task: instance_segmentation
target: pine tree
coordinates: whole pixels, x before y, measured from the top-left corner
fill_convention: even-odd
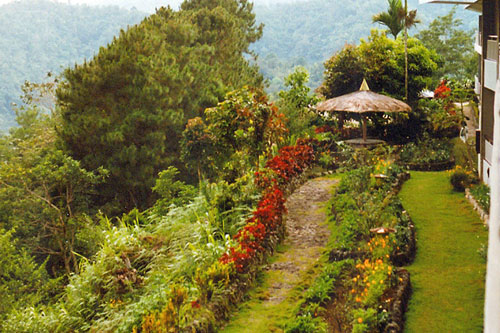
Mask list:
[[[63,147],[86,168],[90,170],[103,166],[110,171],[109,181],[101,188],[98,204],[113,204],[118,212],[134,207],[145,208],[152,203],[151,189],[159,172],[170,166],[175,166],[186,176],[189,172],[180,161],[179,139],[187,120],[202,115],[204,109],[217,104],[228,90],[247,84],[260,85],[262,78],[243,56],[251,42],[260,37],[262,27],[255,27],[254,16],[251,12],[252,7],[245,1],[228,0],[222,1],[186,1],[179,12],[162,8],[138,25],[124,31],[92,60],[64,71],[65,80],[58,91],[58,98],[63,124],[59,131]]]

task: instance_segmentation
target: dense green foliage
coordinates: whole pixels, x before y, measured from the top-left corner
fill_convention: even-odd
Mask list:
[[[430,23],[428,28],[420,31],[417,36],[427,48],[435,50],[442,58],[440,66],[434,75],[437,80],[444,76],[448,76],[462,80],[466,79],[473,80],[473,76],[477,73],[477,55],[474,50],[473,45],[473,38],[474,30],[462,30],[462,20],[457,17],[457,10],[456,7],[446,15],[438,17]]]
[[[233,93],[249,103],[240,107],[238,99],[219,104],[234,106],[214,108],[206,121],[215,128],[224,128],[239,111],[242,126],[233,129],[243,137],[233,149],[243,155],[247,152],[252,163],[237,165],[237,177],[228,182],[214,178],[214,183],[203,182],[198,189],[181,181],[193,175],[180,160],[179,140],[187,119],[204,114],[204,108],[217,104],[228,90],[246,83],[258,87],[263,79],[245,57],[249,44],[260,36],[262,30],[254,24],[251,5],[244,1],[186,1],[179,13],[163,8],[140,24],[125,31],[91,60],[66,70],[62,82],[58,78],[44,85],[26,84],[24,104],[18,111],[18,127],[0,139],[0,234],[2,251],[9,262],[2,262],[2,320],[0,327],[1,332],[87,330],[96,326],[98,331],[139,327],[146,314],[165,305],[163,290],[173,281],[190,277],[190,288],[196,284],[194,275],[205,264],[212,265],[231,244],[230,236],[236,234],[259,197],[252,177],[262,153],[269,154],[283,130],[276,107],[266,101],[265,95],[248,91]],[[118,219],[109,219],[98,212],[99,207],[111,212],[131,211]],[[217,157],[227,154],[227,143],[211,147]],[[232,141],[233,132],[224,133],[213,130],[218,140]],[[256,114],[253,120],[244,118],[250,113]],[[136,208],[152,207],[143,213]]]
[[[451,157],[451,144],[446,140],[442,140],[425,137],[425,138],[406,144],[400,152],[401,161],[405,163],[424,164],[440,163],[449,161]]]
[[[207,273],[208,267],[218,267],[217,261],[233,242],[230,237],[240,229],[259,197],[253,176],[256,166],[246,165],[246,169],[238,170],[242,176],[231,184],[222,180],[212,183],[204,182],[196,189],[175,179],[178,173],[173,167],[161,172],[153,189],[160,196],[155,205],[143,214],[136,209],[114,221],[101,215],[99,224],[92,226],[90,220],[85,221],[86,225],[73,224],[74,238],[78,241],[85,240],[98,245],[97,251],[85,253],[88,258],[80,257],[78,273],[69,277],[69,285],[63,290],[61,299],[53,298],[47,305],[41,289],[39,293],[29,293],[15,305],[6,299],[7,318],[0,326],[1,332],[30,332],[34,330],[49,332],[74,330],[121,331],[131,331],[133,327],[140,327],[146,315],[164,307],[172,295],[164,292],[177,282],[187,286],[190,290],[191,300],[204,292],[211,293],[224,287],[224,283],[207,286],[200,284],[201,278],[208,279],[208,274],[221,274],[223,268]],[[35,271],[35,277],[45,272],[45,267],[33,265],[24,267]],[[257,149],[251,142],[242,142],[239,149]],[[30,215],[26,222],[43,223]],[[45,235],[48,240],[57,239],[57,235]],[[77,193],[79,202],[85,198],[82,193]],[[189,319],[194,314],[186,312],[182,315]],[[3,191],[9,190],[12,186],[0,186]],[[80,191],[86,188],[81,184],[76,184]],[[5,205],[14,204],[6,198]],[[68,175],[70,179],[79,179],[74,175]],[[32,260],[19,256],[18,260]],[[10,297],[17,295],[14,289]],[[49,178],[54,185],[60,184]],[[49,171],[42,174],[50,177]],[[47,285],[42,279],[41,286]],[[259,104],[247,106],[255,108]],[[214,148],[226,149],[222,146]]]
[[[358,90],[363,79],[366,79],[372,91],[388,94],[399,99],[404,99],[404,47],[402,39],[392,40],[377,30],[373,30],[368,40],[362,40],[359,46],[347,46],[342,50],[333,55],[325,64],[325,80],[321,88],[321,92],[325,97],[330,98]],[[408,43],[409,69],[409,101],[415,101],[418,97],[419,92],[431,83],[431,77],[437,68],[438,57],[436,53],[426,48],[416,38],[409,38]]]
[[[369,163],[343,180],[335,203],[340,233],[335,235],[337,244],[353,250],[369,237],[369,228],[384,223],[391,226],[403,221],[398,200],[386,196],[389,184],[383,184],[370,173],[386,174],[392,181],[399,169],[384,160],[374,160],[374,154],[345,149],[343,155],[334,139],[339,135],[330,124],[316,128],[315,139],[300,140],[303,144],[281,147],[287,141],[291,143],[323,123],[309,108],[318,101],[308,86],[308,72],[299,67],[284,79],[286,89],[277,94],[276,105],[268,101],[250,46],[261,37],[263,27],[256,22],[252,4],[244,0],[185,0],[178,11],[163,7],[139,24],[121,32],[107,47],[102,47],[94,57],[68,69],[45,84],[25,84],[22,106],[14,108],[19,126],[0,138],[0,277],[0,332],[114,331],[159,331],[165,328],[183,328],[203,322],[212,327],[219,315],[210,302],[229,301],[227,289],[230,281],[240,281],[277,244],[283,231],[283,189],[315,159],[310,144],[318,148],[324,166],[348,169]],[[401,98],[404,61],[402,41],[389,39],[383,32],[375,31],[358,46],[347,46],[328,61],[323,94],[330,97],[358,89],[362,78],[366,76],[372,89]],[[436,55],[415,39],[409,39],[411,100],[425,86],[436,67]],[[328,266],[306,294],[306,300],[319,304],[327,300],[341,268]],[[448,110],[440,104],[423,106],[416,117],[389,123],[408,135],[405,125],[417,118],[420,131],[422,119],[447,118]],[[105,24],[88,19],[98,33],[89,33],[77,23],[74,29],[86,32],[79,42],[89,45],[108,31]],[[366,301],[370,308],[358,315],[370,321],[376,295]],[[53,11],[65,21],[69,6],[57,5]],[[286,61],[271,55],[265,58],[275,61],[276,67],[286,72]],[[51,3],[40,1],[32,5],[41,12],[53,8]],[[404,244],[407,233],[401,228],[393,241]],[[384,120],[380,117],[371,119],[371,128],[379,129]],[[320,66],[299,59],[295,62],[317,70]],[[50,40],[43,40],[48,49],[56,48]],[[82,18],[87,7],[75,7]],[[113,9],[103,9],[103,15],[113,16]],[[27,3],[23,2],[10,5],[26,9]],[[136,12],[127,12],[126,18],[141,16]],[[348,4],[359,12],[361,4]],[[302,324],[307,325],[315,307]],[[367,9],[379,2],[367,1]],[[79,48],[90,53],[93,46]],[[325,1],[310,1],[312,7]],[[57,56],[58,64],[66,63]]]
[[[48,277],[44,265],[38,265],[26,251],[17,249],[15,240],[12,237],[12,232],[7,232],[0,228],[0,250],[2,254],[0,258],[0,321],[4,321],[5,317],[11,310],[36,304],[49,295],[50,288],[47,284]]]
[[[199,178],[222,179],[231,182],[242,176],[248,168],[258,165],[260,155],[264,152],[270,155],[272,147],[283,142],[283,136],[286,132],[282,114],[278,113],[278,107],[268,102],[266,97],[261,90],[250,89],[246,87],[226,94],[226,99],[215,107],[206,109],[204,114],[206,118],[206,123],[200,118],[190,119],[183,133],[182,146],[182,158],[191,166],[197,169]]]
[[[42,114],[37,106],[32,105],[19,112],[18,120],[20,127],[11,130],[11,134],[2,140],[2,166],[0,170],[0,228],[14,231],[20,246],[26,248],[42,262],[50,255],[47,267],[52,276],[57,276],[63,272],[67,274],[78,271],[78,264],[74,252],[88,255],[88,249],[77,235],[80,229],[89,222],[85,214],[92,211],[89,199],[94,192],[95,185],[102,181],[106,173],[101,167],[92,172],[82,169],[80,163],[55,147],[56,136],[54,125],[55,117]]]
[[[252,47],[259,56],[258,63],[264,76],[270,83],[269,92],[274,93],[284,88],[284,78],[290,74],[296,66],[302,66],[307,68],[311,75],[309,87],[316,89],[321,83],[321,76],[324,69],[321,64],[347,44],[357,44],[360,39],[368,35],[371,29],[381,27],[372,22],[372,16],[387,8],[387,0],[348,1],[311,0],[285,3],[276,3],[269,5],[256,5],[255,9],[258,21],[265,24],[263,37]],[[414,35],[420,30],[426,29],[431,21],[437,17],[446,15],[450,10],[450,5],[442,4],[419,4],[417,0],[408,0],[408,9],[417,9],[417,19],[422,22],[408,31],[410,35]],[[455,15],[462,20],[464,30],[477,29],[477,14],[460,8]]]
[[[60,72],[62,66],[67,66],[71,64],[93,56],[100,46],[106,45],[120,29],[139,22],[146,14],[134,10],[129,11],[113,7],[72,6],[58,2],[41,0],[37,1],[24,0],[12,2],[0,7],[0,56],[2,63],[0,70],[0,131],[6,130],[10,127],[15,125],[15,115],[10,103],[18,103],[21,95],[21,86],[25,80],[40,82],[46,76],[47,72]]]
[[[101,197],[97,204],[114,203],[119,210],[150,206],[152,197],[150,190],[158,173],[169,166],[176,166],[187,178],[189,174],[180,161],[180,137],[187,120],[202,115],[204,109],[217,103],[227,91],[246,84],[258,86],[261,80],[256,67],[250,65],[244,57],[250,43],[259,38],[261,28],[255,25],[252,6],[244,1],[186,1],[179,12],[163,8],[140,24],[125,31],[106,48],[101,49],[94,59],[64,72],[64,81],[57,92],[62,119],[60,134],[64,148],[85,167],[91,170],[103,166],[110,171],[109,179],[100,190]]]

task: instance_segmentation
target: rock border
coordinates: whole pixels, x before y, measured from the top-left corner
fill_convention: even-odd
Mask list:
[[[392,254],[390,258],[392,263],[396,266],[406,266],[410,264],[414,261],[416,255],[417,247],[415,226],[409,215],[407,215],[410,220],[408,227],[410,230],[410,237],[409,242],[403,251]],[[403,214],[408,214],[405,210]]]
[[[469,188],[465,188],[465,196],[472,205],[475,210],[476,210],[480,217],[486,227],[489,227],[489,214],[486,212],[484,210],[481,206],[475,199],[473,195],[471,193]]]
[[[405,315],[412,292],[412,289],[410,277],[410,273],[405,269],[398,269],[397,276],[403,280],[398,285],[396,291],[396,295],[392,304],[390,312],[390,320],[385,328],[384,333],[398,333],[403,332],[405,324]]]
[[[452,169],[455,165],[455,161],[456,160],[452,159],[451,160],[443,162],[431,163],[405,163],[405,166],[407,166],[409,170],[420,171],[442,171]]]

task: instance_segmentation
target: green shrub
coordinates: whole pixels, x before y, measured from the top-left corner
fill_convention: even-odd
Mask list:
[[[12,237],[12,231],[6,232],[0,228],[0,329],[2,326],[2,321],[9,312],[14,309],[26,306],[35,306],[46,300],[49,295],[50,289],[55,287],[54,283],[50,283],[48,275],[45,269],[45,264],[38,265],[33,258],[24,250],[19,250],[16,246],[16,242]]]
[[[454,190],[460,192],[462,192],[474,182],[475,180],[472,172],[462,168],[463,167],[457,166],[456,166],[454,170],[451,171],[450,180],[451,185],[452,185]]]
[[[318,333],[327,332],[327,328],[325,323],[320,319],[322,318],[314,317],[309,313],[305,315],[299,316],[292,322],[288,324],[285,328],[285,333]]]
[[[418,110],[425,116],[426,120],[424,124],[424,130],[431,136],[435,138],[452,138],[458,136],[463,118],[462,114],[450,113],[447,109],[447,103],[450,102],[439,99],[433,99],[429,100],[425,99],[420,99],[418,105]]]

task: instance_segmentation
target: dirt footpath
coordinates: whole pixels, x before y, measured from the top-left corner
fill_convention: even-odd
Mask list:
[[[286,218],[286,226],[287,234],[279,252],[270,259],[270,263],[265,268],[260,285],[252,292],[249,300],[240,306],[239,310],[222,331],[227,333],[262,332],[281,332],[283,320],[292,314],[295,306],[294,289],[300,285],[311,283],[314,278],[314,268],[323,253],[328,241],[330,232],[326,223],[326,214],[325,205],[331,197],[334,186],[338,183],[337,179],[320,177],[308,181],[297,189],[288,199],[286,204],[288,211]]]

